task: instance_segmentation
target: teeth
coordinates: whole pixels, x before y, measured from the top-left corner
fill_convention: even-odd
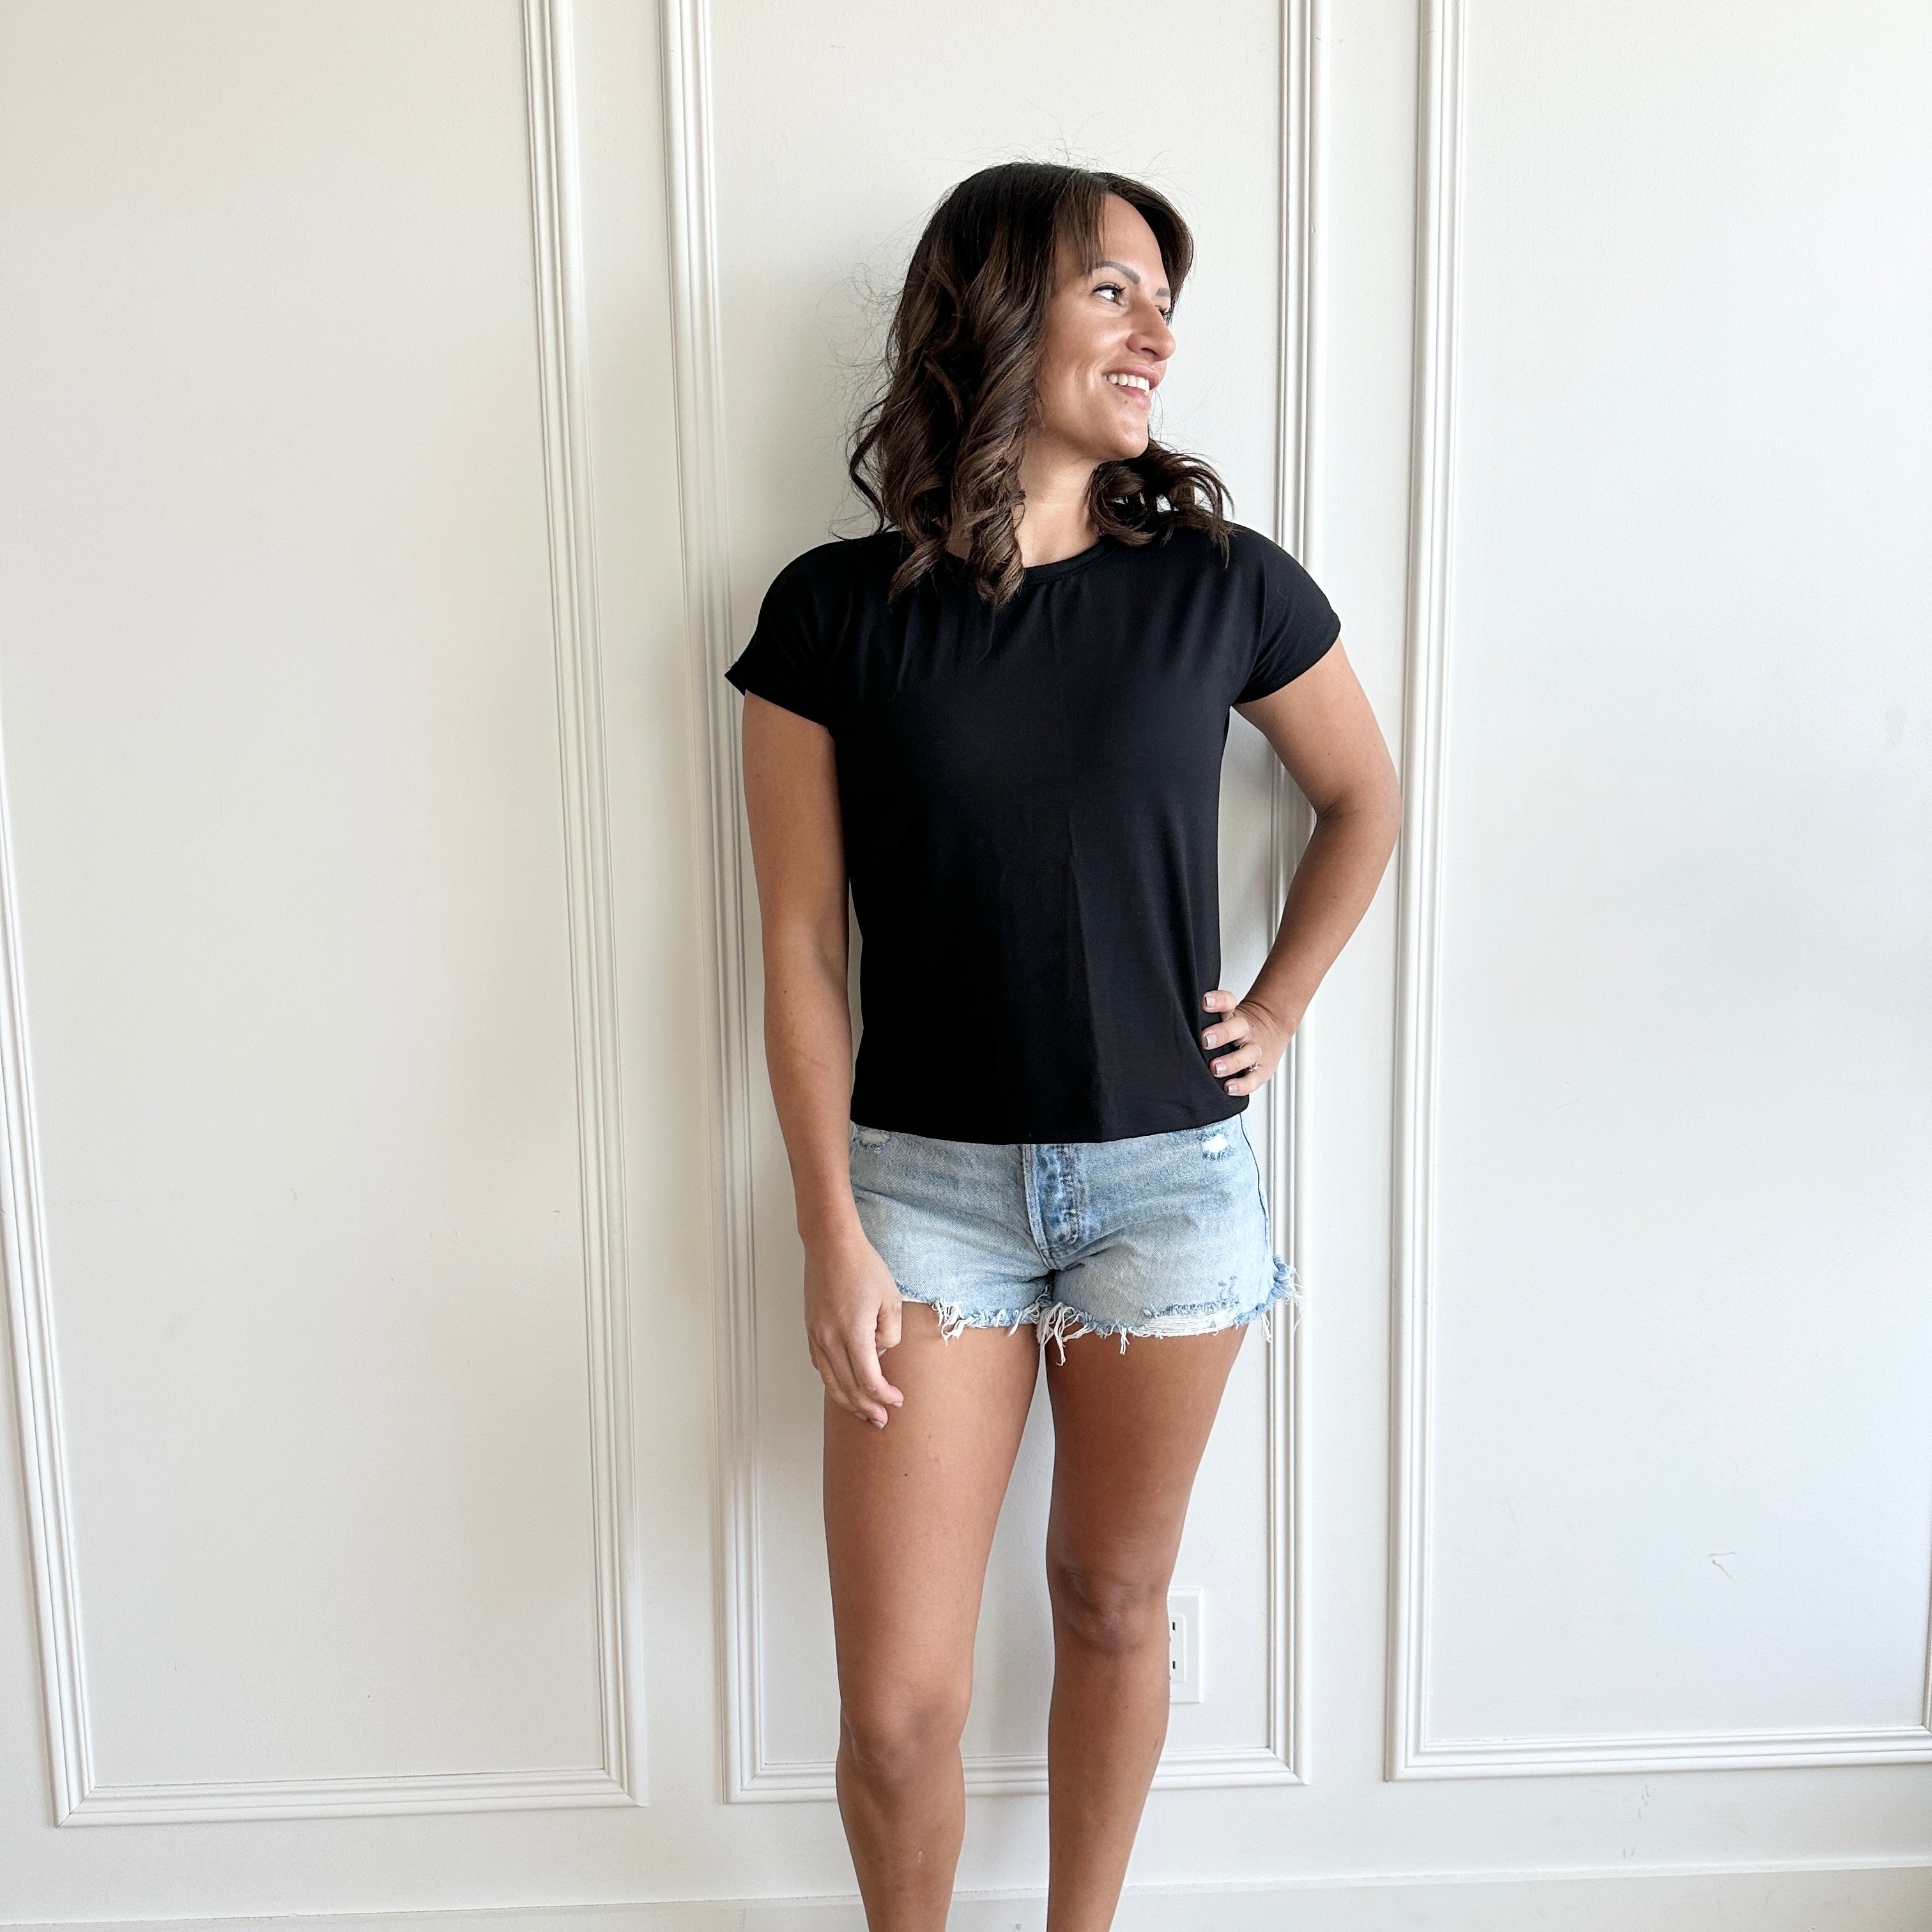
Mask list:
[[[1117,373],[1110,374],[1106,378],[1109,382],[1119,386],[1135,388],[1150,392],[1150,386],[1147,378],[1136,374]]]

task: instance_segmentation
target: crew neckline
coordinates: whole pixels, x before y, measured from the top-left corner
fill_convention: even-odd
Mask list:
[[[1109,532],[1102,532],[1096,542],[1082,551],[1042,564],[1023,567],[1022,583],[1027,587],[1059,579],[1090,566],[1122,548],[1117,539]],[[956,574],[964,575],[969,570],[967,560],[951,551],[943,549],[940,554]]]
[[[1100,559],[1114,547],[1114,540],[1108,532],[1102,532],[1096,542],[1082,551],[1044,564],[1024,567],[1024,580],[1029,584],[1052,580],[1069,574]]]

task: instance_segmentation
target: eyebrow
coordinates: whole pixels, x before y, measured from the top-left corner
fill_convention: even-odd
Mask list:
[[[1142,278],[1138,272],[1129,265],[1115,260],[1108,260],[1096,264],[1096,272],[1102,268],[1110,268],[1118,269],[1137,286],[1142,282]],[[1171,296],[1171,291],[1166,284],[1156,291],[1157,295]]]

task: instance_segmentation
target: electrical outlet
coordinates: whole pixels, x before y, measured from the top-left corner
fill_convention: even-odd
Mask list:
[[[1202,1592],[1198,1587],[1170,1591],[1168,1596],[1170,1644],[1170,1702],[1175,1703],[1203,1702],[1202,1646]]]

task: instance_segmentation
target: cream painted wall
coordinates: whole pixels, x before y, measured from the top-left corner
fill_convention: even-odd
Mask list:
[[[1322,991],[1294,1058],[1256,1110],[1279,1231],[1311,1306],[1293,1340],[1250,1339],[1212,1446],[1176,1581],[1203,1592],[1208,1695],[1176,1712],[1120,1923],[1246,1926],[1922,1926],[1932,1914],[1932,33],[1922,8],[1246,0],[1201,9],[634,0],[245,8],[0,5],[0,1051],[16,1507],[0,1516],[0,1924],[632,1904],[650,1927],[856,1925],[849,1864],[829,1796],[830,1639],[815,1504],[815,1380],[802,1358],[783,1151],[758,1055],[756,928],[720,676],[772,572],[808,543],[864,525],[841,496],[839,431],[924,212],[951,181],[1015,153],[1066,153],[1147,174],[1196,224],[1162,434],[1206,454],[1327,590],[1403,766],[1410,817],[1399,867]],[[1038,1552],[1050,1438],[1037,1413],[1000,1532],[968,1745],[974,1791],[956,1918],[985,1931],[1040,1922],[1046,1632]],[[1253,733],[1231,731],[1222,866],[1230,980],[1252,968],[1301,822]]]

